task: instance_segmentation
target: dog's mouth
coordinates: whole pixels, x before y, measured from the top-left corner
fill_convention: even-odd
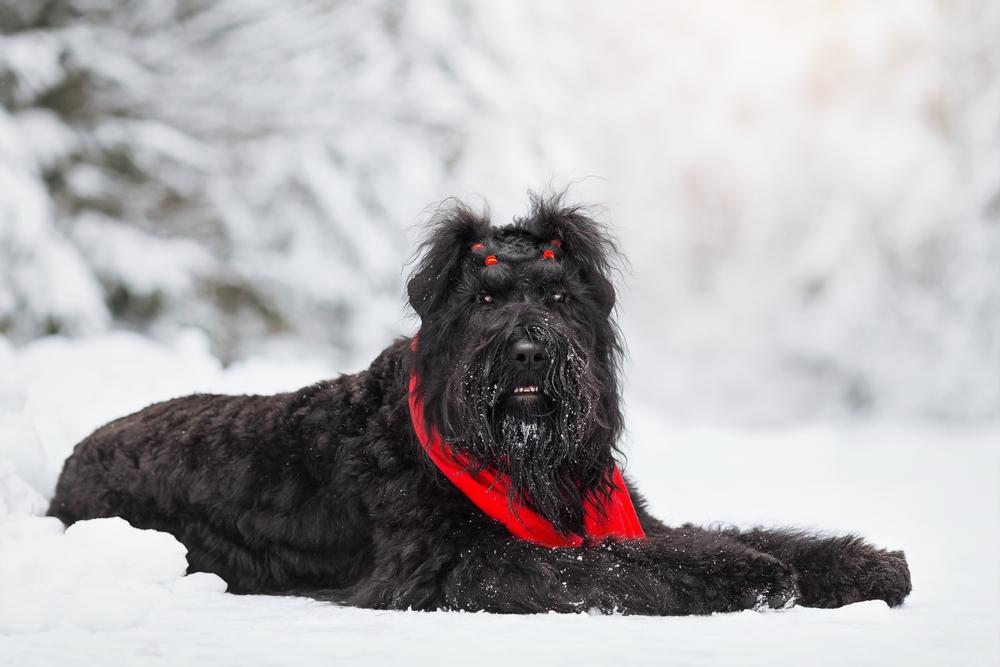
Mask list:
[[[534,411],[545,401],[546,396],[540,385],[533,383],[527,383],[523,384],[519,384],[509,391],[507,398],[510,405]]]

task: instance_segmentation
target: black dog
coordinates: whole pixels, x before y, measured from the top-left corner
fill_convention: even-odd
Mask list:
[[[158,404],[104,426],[79,444],[65,465],[50,512],[66,522],[119,515],[138,527],[169,531],[187,546],[190,569],[218,573],[236,593],[301,594],[366,608],[459,609],[518,613],[591,610],[639,614],[696,614],[792,604],[831,607],[875,598],[898,606],[911,589],[903,552],[880,550],[855,537],[819,537],[789,530],[669,528],[647,513],[635,488],[624,484],[614,461],[621,427],[618,368],[622,349],[612,315],[615,297],[610,278],[616,248],[599,224],[555,198],[535,201],[529,216],[499,228],[459,204],[438,215],[408,287],[409,300],[422,321],[418,338],[395,341],[365,371],[276,396],[194,395]]]

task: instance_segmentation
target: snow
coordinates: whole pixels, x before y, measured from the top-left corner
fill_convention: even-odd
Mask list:
[[[92,630],[113,630],[136,626],[143,621],[186,570],[186,549],[171,535],[155,531],[134,529],[120,517],[81,522],[64,530],[57,518],[29,518],[11,518],[0,524],[0,537],[5,545],[0,555],[0,575],[4,596],[0,620],[0,628],[7,633],[24,633],[64,627]]]
[[[190,330],[169,345],[124,332],[81,339],[43,338],[16,351],[0,341],[0,445],[0,650],[9,665],[233,664],[242,666],[296,664],[524,664],[830,664],[995,665],[1000,657],[1000,567],[1000,433],[992,429],[912,423],[829,423],[765,429],[745,429],[678,423],[664,418],[659,407],[630,391],[627,473],[637,480],[657,514],[670,522],[792,525],[838,532],[855,531],[882,545],[907,551],[915,590],[900,609],[872,601],[836,610],[795,609],[683,618],[647,618],[556,614],[520,617],[458,613],[380,612],[338,607],[305,599],[229,595],[219,577],[202,573],[184,576],[184,549],[171,535],[132,528],[119,518],[80,522],[67,530],[55,519],[40,516],[62,461],[78,439],[106,420],[154,401],[193,391],[280,391],[336,374],[322,359],[253,359],[225,370],[208,352],[205,337]]]

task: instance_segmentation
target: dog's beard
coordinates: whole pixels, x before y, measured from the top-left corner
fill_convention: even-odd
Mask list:
[[[521,502],[550,520],[561,533],[583,533],[583,496],[589,492],[609,493],[607,473],[612,463],[613,430],[600,418],[601,392],[614,392],[616,387],[604,387],[591,356],[560,329],[528,327],[526,335],[544,346],[549,363],[539,379],[529,379],[540,387],[540,396],[526,400],[512,395],[514,388],[527,381],[524,375],[508,362],[509,331],[499,331],[481,338],[479,344],[464,352],[448,383],[449,395],[444,402],[446,428],[451,435],[448,440],[473,458],[473,467],[496,469],[510,477],[510,505]]]

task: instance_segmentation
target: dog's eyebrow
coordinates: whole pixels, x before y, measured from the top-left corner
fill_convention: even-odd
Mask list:
[[[490,291],[497,291],[509,289],[512,282],[512,274],[517,264],[516,262],[505,262],[501,259],[498,263],[490,266],[482,266],[477,272],[478,277],[481,284],[484,288]]]
[[[545,261],[538,257],[521,258],[510,261],[501,255],[497,264],[490,266],[478,265],[475,275],[481,289],[495,293],[502,293],[514,290],[518,285],[539,283],[546,285],[564,282],[567,276],[566,268],[561,262],[553,261]]]

